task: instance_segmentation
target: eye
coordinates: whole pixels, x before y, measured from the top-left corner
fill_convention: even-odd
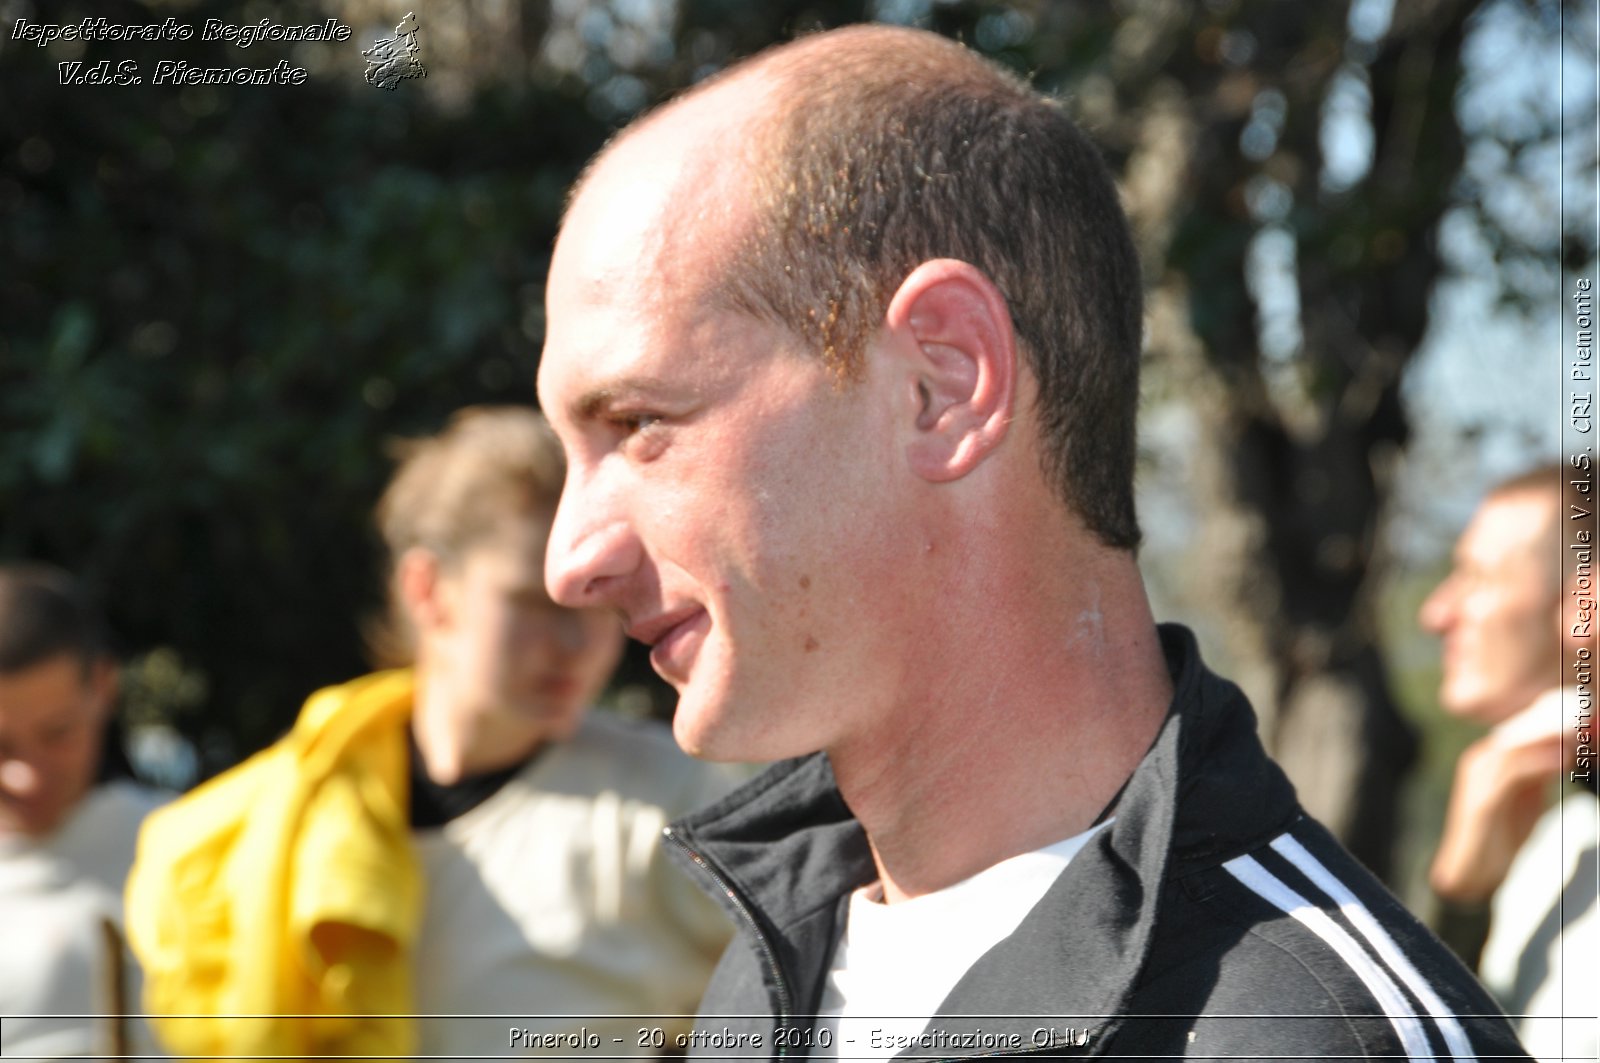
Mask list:
[[[640,410],[619,410],[608,418],[619,440],[618,450],[636,462],[649,462],[661,455],[666,447],[669,433],[665,430],[669,422],[668,418],[655,412]]]
[[[630,436],[653,427],[662,421],[662,417],[654,413],[642,412],[620,414],[613,418],[613,423],[617,425],[625,436]]]

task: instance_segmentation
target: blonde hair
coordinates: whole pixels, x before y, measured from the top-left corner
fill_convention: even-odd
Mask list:
[[[376,508],[375,521],[388,553],[388,609],[366,625],[367,642],[377,664],[390,667],[413,663],[416,631],[400,598],[397,582],[399,560],[411,548],[427,549],[448,566],[495,532],[509,516],[552,518],[562,489],[566,465],[560,445],[541,413],[527,407],[475,406],[456,411],[443,431],[433,436],[397,441],[390,448],[399,465]]]

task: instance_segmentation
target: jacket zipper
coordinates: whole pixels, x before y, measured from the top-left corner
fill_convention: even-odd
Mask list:
[[[711,861],[692,848],[670,826],[663,828],[663,835],[680,849],[711,878],[718,888],[729,898],[735,909],[752,930],[777,992],[778,1008],[776,1027],[782,1029],[790,1020],[790,992],[770,940],[748,906]],[[774,1045],[775,1058],[787,1056],[786,1046]]]
[[[776,989],[779,1003],[776,1027],[781,1029],[790,1022],[790,993],[769,938],[747,905],[713,863],[683,840],[671,826],[663,828],[663,835],[686,854],[716,885],[729,899],[738,913],[751,929]],[[1001,1051],[949,1058],[939,1063],[967,1063],[972,1060],[1008,1058],[1020,1058],[1030,1055],[1056,1051],[1065,1046],[1050,1045],[1026,1050]],[[775,1058],[787,1057],[786,1046],[774,1045]]]

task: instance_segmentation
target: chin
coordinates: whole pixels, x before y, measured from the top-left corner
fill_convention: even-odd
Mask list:
[[[1454,692],[1448,688],[1441,692],[1440,701],[1441,708],[1449,715],[1458,719],[1484,725],[1494,725],[1510,713],[1496,700],[1484,697],[1481,692],[1470,688]]]
[[[681,695],[672,726],[674,738],[684,752],[701,761],[754,764],[771,763],[816,752],[823,744],[809,736],[786,735],[768,723],[746,717],[741,719],[721,707],[714,708],[698,705],[687,694]],[[765,703],[769,719],[790,710],[778,707],[770,700]]]
[[[690,713],[685,710],[682,692],[672,718],[672,731],[675,742],[687,754],[698,759],[716,759],[710,752],[709,736],[703,733],[703,729],[690,724]]]
[[[721,708],[703,705],[690,688],[680,691],[679,701],[672,719],[673,736],[680,748],[690,756],[706,761],[749,761],[755,759],[743,746]]]

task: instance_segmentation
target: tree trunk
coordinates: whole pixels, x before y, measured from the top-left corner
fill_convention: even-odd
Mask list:
[[[1451,0],[1408,6],[1373,53],[1369,68],[1375,152],[1368,174],[1343,192],[1323,186],[1324,105],[1336,77],[1352,75],[1345,5],[1283,5],[1269,2],[1240,4],[1215,21],[1195,6],[1186,25],[1166,25],[1176,39],[1153,74],[1176,82],[1162,93],[1145,92],[1124,108],[1145,123],[1129,165],[1130,196],[1149,262],[1166,262],[1152,306],[1152,346],[1159,370],[1172,374],[1199,422],[1189,481],[1196,512],[1203,514],[1185,597],[1222,606],[1219,632],[1232,668],[1256,702],[1266,743],[1294,780],[1303,800],[1377,875],[1388,876],[1401,781],[1415,756],[1415,738],[1394,707],[1377,639],[1374,589],[1380,564],[1378,541],[1391,466],[1408,433],[1399,391],[1402,370],[1423,340],[1430,294],[1443,269],[1433,235],[1450,199],[1443,191],[1462,161],[1462,136],[1453,111],[1468,3]],[[1269,224],[1293,238],[1300,343],[1293,351],[1263,352],[1260,303],[1248,284],[1251,239]],[[1264,114],[1280,114],[1271,150],[1247,158],[1240,139]],[[1160,171],[1185,175],[1175,189],[1141,178],[1153,155],[1166,155]],[[1259,206],[1265,180],[1285,205]],[[1252,50],[1248,65],[1227,62],[1228,48]]]

